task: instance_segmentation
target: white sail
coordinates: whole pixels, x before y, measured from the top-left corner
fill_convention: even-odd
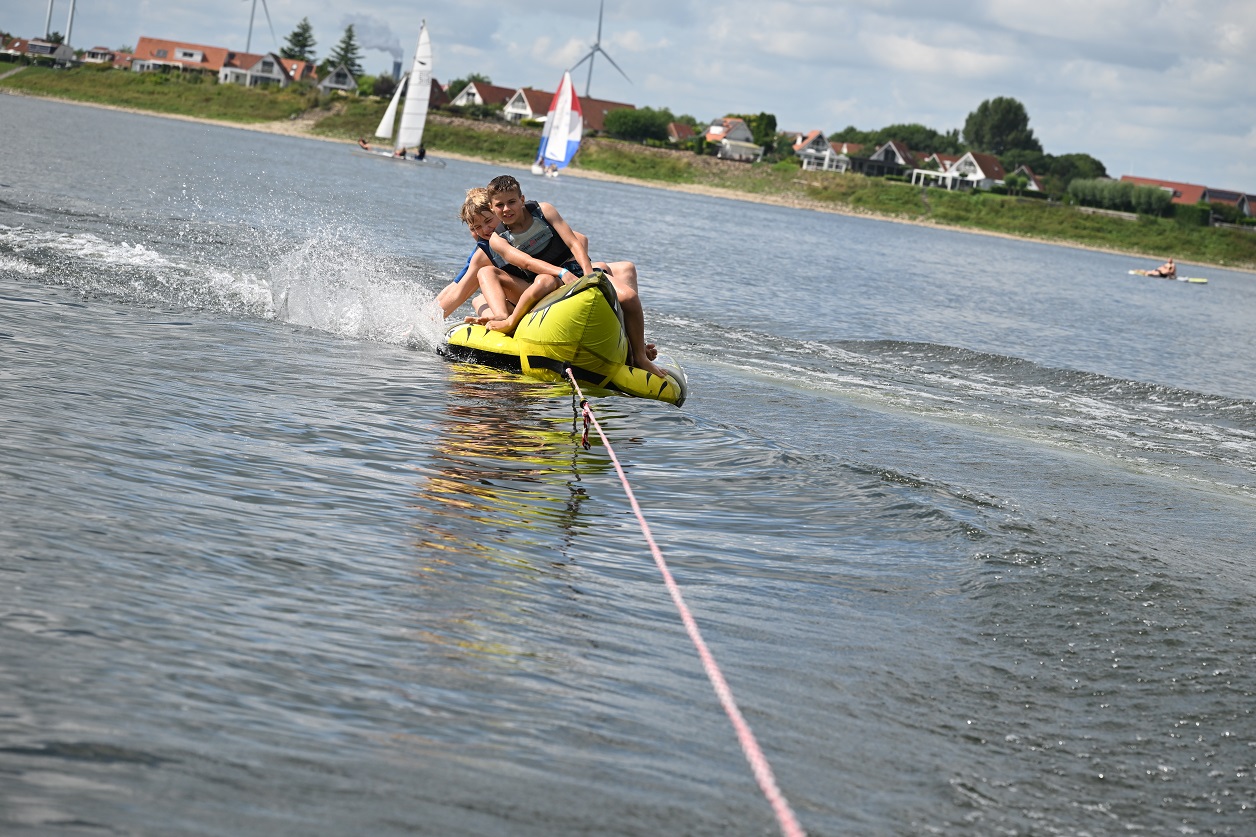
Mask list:
[[[413,65],[409,77],[400,126],[394,148],[418,147],[421,143],[427,114],[432,82],[432,51],[429,37],[424,19],[421,27]]]
[[[406,86],[406,77],[403,75],[396,88],[384,115],[375,132],[375,136],[384,139],[391,139],[393,132],[398,103]]]

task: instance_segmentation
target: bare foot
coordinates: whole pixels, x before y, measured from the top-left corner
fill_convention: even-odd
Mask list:
[[[515,329],[517,323],[509,319],[500,319],[490,320],[485,323],[486,327],[490,330],[501,332],[507,334],[512,333]]]
[[[471,315],[464,317],[464,323],[479,325],[486,325],[492,318],[492,316],[478,316]]]

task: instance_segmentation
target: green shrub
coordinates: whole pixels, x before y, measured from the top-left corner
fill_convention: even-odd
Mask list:
[[[1209,225],[1211,218],[1210,207],[1202,202],[1197,204],[1174,204],[1174,220],[1180,225],[1188,227],[1205,227]]]

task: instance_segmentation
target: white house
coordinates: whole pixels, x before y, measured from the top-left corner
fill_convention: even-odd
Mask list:
[[[764,149],[753,142],[753,134],[742,118],[726,117],[709,127],[705,136],[707,142],[720,145],[716,156],[721,159],[749,162],[756,162],[762,159]]]
[[[793,151],[800,159],[803,170],[836,170],[837,155],[825,137],[821,130],[813,130],[804,135],[797,135],[793,144]]]
[[[553,93],[527,87],[516,90],[504,106],[503,115],[507,120],[515,123],[525,120],[537,120],[544,121],[547,115],[549,105],[553,98]]]
[[[285,88],[292,80],[281,58],[273,53],[258,55],[246,53],[232,53],[228,61],[219,72],[218,77],[220,83],[238,84],[248,87],[261,87],[273,85]]]
[[[320,92],[325,93],[335,90],[346,92],[355,92],[357,88],[357,82],[352,73],[343,65],[339,65],[321,80],[318,86]]]
[[[1000,162],[992,155],[969,151],[943,171],[936,171],[917,168],[913,170],[911,182],[915,185],[932,185],[943,186],[949,190],[953,189],[976,188],[987,190],[996,185],[1003,185],[1006,174]],[[1037,184],[1036,178],[1030,176],[1030,184]]]
[[[514,96],[516,90],[481,82],[470,82],[451,100],[450,105],[456,107],[461,107],[477,105],[482,106],[500,105],[504,107]],[[543,114],[548,108],[548,100],[542,110]]]

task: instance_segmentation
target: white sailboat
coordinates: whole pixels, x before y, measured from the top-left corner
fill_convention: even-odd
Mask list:
[[[532,167],[532,172],[553,177],[569,164],[580,146],[583,130],[583,121],[581,104],[575,93],[569,71],[565,72],[548,110],[537,158]]]
[[[428,158],[422,141],[428,110],[432,81],[432,50],[425,19],[421,27],[411,70],[400,81],[375,132],[376,137],[393,141],[393,151],[389,152],[367,148],[363,141],[358,142],[374,154],[397,160],[443,166],[445,162]],[[399,102],[402,103],[400,125],[393,137]]]

